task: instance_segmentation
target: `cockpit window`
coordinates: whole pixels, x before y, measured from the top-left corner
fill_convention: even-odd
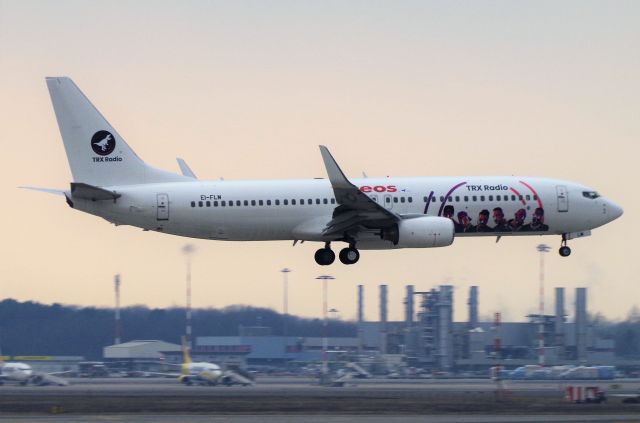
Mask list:
[[[593,191],[585,191],[582,193],[584,197],[591,199],[595,199],[599,197],[600,196],[597,192]]]

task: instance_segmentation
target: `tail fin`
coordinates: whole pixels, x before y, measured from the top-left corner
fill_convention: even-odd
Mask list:
[[[192,360],[187,342],[186,337],[182,336],[182,344],[183,362],[183,366],[192,362]]]
[[[188,181],[190,178],[151,167],[141,160],[73,82],[69,77],[47,77],[46,80],[65,148],[74,181],[97,186],[107,186],[182,181]]]

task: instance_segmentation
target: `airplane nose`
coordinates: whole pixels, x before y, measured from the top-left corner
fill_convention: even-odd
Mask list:
[[[618,218],[623,215],[623,210],[620,206],[613,202],[609,200],[607,203],[607,214],[610,219],[610,221],[612,221]]]

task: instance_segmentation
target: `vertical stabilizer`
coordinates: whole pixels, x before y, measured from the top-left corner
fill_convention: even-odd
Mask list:
[[[65,148],[74,181],[97,186],[107,186],[182,181],[188,181],[190,178],[151,167],[142,161],[73,82],[69,77],[47,77],[46,80]]]

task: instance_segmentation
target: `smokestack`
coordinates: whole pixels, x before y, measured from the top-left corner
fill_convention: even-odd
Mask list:
[[[587,353],[588,339],[587,341],[588,332],[587,309],[587,288],[576,288],[576,299],[575,303],[576,307],[575,312],[575,327],[577,355],[578,362],[586,362],[588,358]]]
[[[115,295],[115,345],[121,344],[121,330],[120,307],[120,285],[121,283],[119,274],[116,274],[114,279]]]
[[[564,288],[560,287],[555,287],[555,317],[554,322],[555,342],[556,346],[564,346],[564,318],[565,314],[564,305]]]
[[[407,285],[406,288],[405,311],[405,323],[407,328],[413,327],[414,313],[414,285]]]
[[[380,285],[380,322],[386,324],[388,315],[387,312],[387,290],[388,286],[386,285]]]
[[[387,351],[387,338],[386,334],[387,330],[386,326],[388,314],[387,311],[387,285],[382,284],[384,285],[380,285],[380,337],[381,335],[380,344],[380,352],[385,355]]]
[[[473,329],[478,327],[478,286],[471,286],[470,288],[468,304],[469,308],[469,322],[468,320],[469,329]]]
[[[364,344],[363,335],[363,330],[364,330],[363,326],[364,318],[364,285],[358,285],[357,296],[358,300],[357,309],[357,315],[358,323],[357,327],[358,335],[358,353],[362,355],[363,349],[363,342]]]
[[[364,286],[362,285],[358,285],[357,296],[357,302],[358,300],[357,309],[357,319],[359,324],[361,324],[364,320]]]

